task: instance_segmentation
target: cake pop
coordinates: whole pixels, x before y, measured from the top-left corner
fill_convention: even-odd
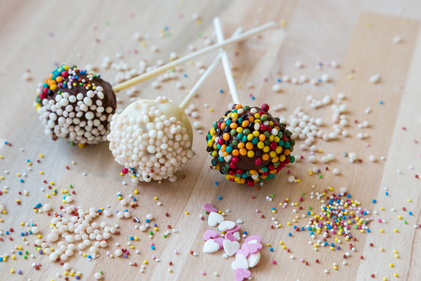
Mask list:
[[[38,85],[36,102],[35,106],[43,125],[45,126],[45,134],[51,135],[53,140],[57,140],[59,137],[82,146],[86,144],[95,144],[106,140],[106,136],[109,132],[109,124],[116,109],[116,97],[110,84],[101,78],[101,76],[78,68],[75,66],[70,67],[64,64],[55,69],[44,82]]]
[[[220,53],[189,92],[179,106],[173,104],[165,97],[158,97],[154,100],[140,100],[131,104],[120,114],[114,114],[111,123],[111,132],[107,137],[110,142],[109,147],[118,163],[123,166],[122,173],[126,174],[130,172],[132,176],[132,182],[157,180],[168,179],[172,182],[176,180],[175,174],[193,155],[191,148],[193,140],[192,127],[184,111],[199,89],[216,68],[221,60],[222,54]],[[233,38],[241,33],[242,29],[240,26],[233,34]]]
[[[131,182],[156,180],[169,179],[171,182],[176,180],[174,173],[194,155],[191,149],[193,137],[191,124],[183,110],[178,106],[173,104],[165,97],[158,97],[154,100],[139,100],[131,104],[119,114],[115,114],[112,118],[111,125],[111,132],[107,137],[110,142],[109,147],[116,160],[119,164],[124,166],[123,173],[127,173],[131,168],[133,176]]]
[[[244,106],[240,104],[234,104],[231,110],[227,111],[222,118],[214,122],[206,137],[207,145],[207,151],[213,158],[211,161],[212,166],[220,171],[228,180],[242,184],[246,183],[252,187],[256,182],[272,178],[287,164],[292,163],[296,160],[291,154],[294,148],[295,142],[291,137],[291,132],[285,129],[286,125],[280,122],[278,118],[274,117],[268,112],[269,108],[268,104],[263,104],[261,108],[257,107]]]

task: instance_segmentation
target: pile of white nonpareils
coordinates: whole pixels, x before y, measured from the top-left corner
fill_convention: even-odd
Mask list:
[[[71,213],[75,210],[77,210],[78,216],[74,216],[67,218],[60,216],[52,218],[50,225],[51,231],[47,236],[47,241],[50,243],[58,241],[60,237],[64,238],[66,242],[62,241],[58,242],[58,249],[52,250],[49,245],[49,244],[39,239],[35,241],[35,245],[42,247],[44,253],[48,255],[51,261],[56,261],[59,257],[61,261],[65,261],[74,254],[77,249],[82,250],[89,246],[92,254],[92,259],[96,258],[100,248],[104,248],[108,246],[108,242],[103,239],[109,239],[113,233],[117,231],[116,227],[107,225],[109,224],[105,221],[100,223],[96,222],[92,222],[99,216],[95,208],[90,208],[88,212],[81,208],[78,209],[73,206],[69,206],[65,209],[66,213]],[[45,212],[50,210],[52,208],[47,204],[42,207]],[[38,233],[39,231],[38,227],[32,227],[32,233]]]

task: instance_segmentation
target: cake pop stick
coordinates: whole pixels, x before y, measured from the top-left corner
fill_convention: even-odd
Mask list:
[[[220,51],[221,56],[222,54],[222,62],[229,89],[234,103],[236,104],[240,104],[240,101],[238,95],[233,77],[226,50],[225,50],[221,48]],[[219,17],[215,17],[213,20],[215,30],[218,43],[220,43],[224,42],[224,38],[220,21]]]
[[[221,52],[220,52],[198,81],[189,92],[189,93],[181,103],[180,108],[184,110],[194,97],[199,89],[207,78],[211,75],[216,68],[223,57],[223,53]],[[234,38],[240,34],[242,30],[242,27],[238,27],[234,33],[233,34],[231,38]]]
[[[235,42],[239,41],[263,31],[277,26],[277,23],[272,21],[260,26],[253,29],[247,31],[241,34],[237,37],[228,39],[220,43],[210,46],[198,51],[166,64],[151,71],[131,79],[113,87],[113,92],[118,92],[125,89],[133,86],[150,78],[160,74],[180,64],[188,61],[198,56],[226,46]]]

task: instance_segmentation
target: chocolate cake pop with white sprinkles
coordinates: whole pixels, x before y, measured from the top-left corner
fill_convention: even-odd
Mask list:
[[[52,136],[52,140],[57,140],[59,137],[81,146],[87,144],[96,144],[105,140],[110,128],[110,122],[116,109],[116,97],[111,85],[96,74],[80,69],[75,66],[70,67],[63,64],[51,73],[48,79],[38,85],[36,102],[35,106],[43,125],[45,126],[45,133]]]
[[[226,112],[223,117],[213,123],[213,127],[209,131],[206,137],[207,145],[207,151],[213,158],[211,161],[212,166],[220,171],[228,180],[242,184],[246,183],[252,187],[256,182],[272,178],[287,164],[295,162],[295,158],[291,154],[294,148],[295,142],[291,137],[291,132],[285,129],[286,125],[280,122],[279,118],[273,117],[268,113],[269,107],[266,103],[260,107],[243,106],[240,104],[234,104],[231,110]]]
[[[109,147],[113,154],[116,162],[125,167],[122,172],[126,175],[129,171],[132,175],[132,182],[158,180],[168,179],[172,182],[176,180],[175,174],[193,155],[191,148],[193,140],[192,129],[191,124],[184,112],[180,107],[170,102],[167,97],[158,97],[154,100],[140,100],[136,101],[131,104],[119,114],[115,114],[112,118],[111,124],[111,131],[107,138],[110,142]]]

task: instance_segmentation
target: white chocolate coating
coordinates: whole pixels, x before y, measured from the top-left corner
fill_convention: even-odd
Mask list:
[[[133,182],[142,181],[149,182],[153,179],[160,180],[169,178],[171,182],[176,180],[175,173],[194,155],[191,149],[193,138],[191,124],[184,112],[180,107],[169,102],[167,97],[158,97],[154,100],[139,100],[131,104],[119,114],[114,114],[111,123],[111,131],[107,138],[110,142],[109,146],[115,158],[115,161],[127,168],[135,168],[137,171],[137,177],[132,179]]]

